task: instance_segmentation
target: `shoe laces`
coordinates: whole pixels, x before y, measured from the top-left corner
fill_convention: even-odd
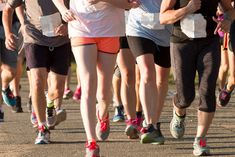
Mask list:
[[[98,148],[98,146],[95,140],[93,140],[90,142],[87,141],[85,147],[89,149],[90,150],[94,150]]]
[[[102,132],[105,132],[107,129],[109,125],[109,115],[106,115],[108,116],[103,119],[102,120],[99,116],[99,111],[98,113],[98,119],[100,122],[100,128]]]
[[[182,118],[178,117],[179,118],[174,118],[174,127],[181,128],[182,128],[184,124],[184,120]],[[177,116],[176,114],[175,116]]]
[[[206,140],[204,139],[200,139],[199,142],[200,147],[206,147]]]
[[[42,133],[49,132],[48,128],[44,125],[38,125],[38,130],[36,130],[40,133]]]
[[[137,122],[136,119],[128,119],[130,120],[126,120],[126,124],[128,125],[132,125],[137,126]]]
[[[220,99],[224,100],[228,98],[229,94],[230,93],[225,90],[222,90],[220,97]]]
[[[4,92],[6,93],[7,97],[10,97],[8,98],[13,99],[14,97],[13,93],[12,92],[9,88],[9,86]]]

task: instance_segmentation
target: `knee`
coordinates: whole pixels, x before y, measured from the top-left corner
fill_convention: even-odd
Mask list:
[[[188,94],[189,95],[180,96],[177,94],[175,95],[174,100],[174,105],[179,108],[186,108],[190,106],[193,101],[195,97],[195,94],[194,93],[190,95]]]
[[[142,71],[141,72],[141,81],[142,81],[146,84],[152,83],[156,83],[156,73],[154,67],[153,69],[147,68],[146,68]]]
[[[130,70],[126,69],[128,70],[123,70],[121,73],[123,83],[124,82],[126,83],[124,84],[130,85],[134,85],[135,81],[135,71]]]
[[[92,76],[88,76],[90,77],[82,78],[80,80],[82,91],[82,96],[84,99],[88,99],[96,96],[97,86],[97,79],[94,75],[94,77]]]
[[[168,85],[168,79],[166,78],[164,79],[162,79],[158,80],[157,78],[157,87],[167,87]]]
[[[220,66],[220,70],[224,73],[228,72],[229,66],[228,64],[223,64]]]

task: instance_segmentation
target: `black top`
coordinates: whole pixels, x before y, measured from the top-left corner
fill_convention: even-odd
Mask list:
[[[15,12],[14,11],[13,17],[13,21],[12,22],[14,23],[19,21]],[[2,12],[0,12],[0,26],[3,26],[2,21]]]
[[[217,7],[220,0],[205,0],[201,1],[201,8],[197,11],[194,13],[200,13],[203,15],[207,22],[206,30],[207,34],[207,37],[205,38],[211,38],[218,37],[218,35],[214,35],[214,31],[217,25],[216,22],[214,22],[212,18],[213,16],[215,17],[216,15]],[[180,21],[177,21],[173,26],[173,32],[171,38],[171,42],[185,42],[189,40],[198,40],[196,39],[191,39],[184,34],[181,29],[180,25]],[[174,9],[178,9],[184,7],[188,4],[189,0],[177,0],[176,5],[175,3]]]

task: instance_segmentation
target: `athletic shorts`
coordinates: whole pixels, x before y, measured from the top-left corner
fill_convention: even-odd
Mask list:
[[[15,51],[8,50],[5,46],[5,39],[4,30],[2,26],[0,26],[0,36],[1,34],[0,39],[0,61],[4,64],[5,64],[13,68],[16,68],[17,64],[18,49],[20,49],[20,47],[23,42],[22,38],[21,40],[20,38],[17,42],[17,50]],[[20,27],[20,23],[19,22],[15,22],[12,26],[12,32],[17,36],[18,36],[18,32]]]
[[[117,54],[120,48],[119,37],[99,37],[95,38],[81,37],[73,37],[75,38],[71,38],[71,46],[74,47],[83,45],[87,45],[96,44],[98,51],[100,52],[113,54]]]
[[[165,47],[157,45],[156,43],[149,39],[141,37],[128,36],[127,38],[131,51],[136,59],[139,56],[146,54],[153,54],[154,58],[154,63],[158,65],[165,68],[169,68],[171,67],[170,54],[170,47]]]
[[[235,22],[234,20],[230,28],[230,35],[229,38],[230,36],[229,48],[235,55]]]
[[[182,43],[171,43],[171,48],[172,66],[174,70],[175,81],[177,93],[174,98],[174,103],[176,107],[181,108],[186,108],[190,106],[193,101],[195,97],[195,81],[196,73],[198,73],[199,85],[198,84],[199,102],[199,110],[205,112],[215,112],[216,108],[216,95],[215,97],[216,82],[218,75],[220,64],[220,47],[219,38],[211,38],[207,39],[204,39]]]
[[[27,66],[29,69],[36,68],[42,68],[44,67],[48,69],[46,70],[62,75],[67,75],[68,71],[69,63],[70,44],[68,43],[58,47],[53,47],[43,46],[35,44],[25,44],[25,48],[26,62]]]
[[[120,49],[129,49],[129,47],[128,43],[127,38],[125,35],[124,37],[120,37]]]

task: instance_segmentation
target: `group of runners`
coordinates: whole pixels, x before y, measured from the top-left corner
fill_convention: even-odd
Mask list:
[[[164,144],[165,139],[161,130],[159,121],[168,89],[168,77],[172,66],[176,89],[176,93],[172,100],[173,114],[170,124],[170,132],[175,139],[183,138],[185,131],[186,108],[190,106],[195,98],[195,78],[197,72],[199,83],[198,88],[199,100],[197,117],[198,121],[193,144],[193,154],[197,156],[210,155],[210,150],[206,143],[206,136],[213,119],[217,106],[227,106],[235,84],[234,52],[235,48],[235,11],[232,0],[114,0],[7,0],[1,2],[0,6],[2,18],[0,29],[1,37],[1,74],[2,96],[4,103],[11,107],[14,112],[22,112],[19,88],[19,80],[22,69],[22,56],[26,56],[26,64],[30,87],[29,100],[32,105],[31,114],[31,123],[39,131],[34,144],[50,144],[50,130],[66,119],[66,111],[61,107],[63,97],[67,98],[71,92],[67,83],[71,53],[73,53],[77,66],[78,79],[80,83],[76,90],[75,99],[80,99],[80,109],[87,140],[86,145],[86,157],[100,157],[100,150],[96,139],[103,141],[109,138],[110,128],[109,106],[112,102],[114,91],[115,105],[115,114],[113,118],[113,122],[126,121],[125,133],[129,139],[140,139],[140,143]],[[223,53],[229,53],[229,76],[227,81],[223,75],[219,89],[219,94],[216,100],[216,83],[219,71],[223,72],[224,68],[220,64]],[[221,52],[220,38],[224,38],[223,42],[228,43],[229,52]],[[0,105],[0,120],[3,121],[4,113]],[[111,82],[116,77],[121,81],[120,85]]]

